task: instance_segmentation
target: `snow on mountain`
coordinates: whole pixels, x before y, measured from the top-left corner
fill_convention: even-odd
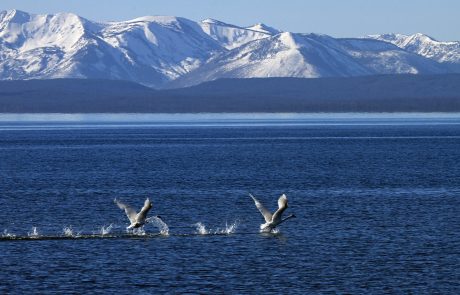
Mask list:
[[[419,55],[402,49],[390,43],[377,40],[352,38],[344,38],[342,39],[336,39],[340,44],[343,50],[355,60],[368,69],[373,74],[441,74],[449,72],[435,61],[423,57]]]
[[[204,19],[200,24],[204,32],[206,33],[220,44],[227,49],[233,49],[252,41],[269,37],[274,33],[267,31],[263,31],[253,30],[250,28],[244,28],[232,25],[227,24],[216,20],[210,19]]]
[[[223,50],[220,44],[204,33],[199,24],[183,18],[155,16],[139,18],[124,22],[108,23],[100,33],[100,37],[115,50],[118,59],[133,77],[129,79],[145,84],[158,86],[163,83],[176,78],[194,69],[204,62],[215,52]],[[154,85],[151,80],[158,81]]]
[[[100,24],[89,21],[72,14],[42,15],[35,15],[13,10],[0,13],[0,79],[57,78],[63,77],[102,78],[130,80],[156,87],[185,73],[195,68],[208,59],[214,52],[223,50],[222,46],[203,32],[199,24],[186,19],[173,17],[144,17],[129,21]]]
[[[266,34],[275,35],[280,33],[283,32],[279,30],[266,25],[262,23],[259,23],[249,27],[246,27],[246,29],[254,31],[261,32]]]
[[[277,35],[252,42],[230,51],[214,57],[205,65],[173,82],[172,86],[188,86],[211,80],[222,78],[278,77],[320,77],[369,74],[366,70],[354,62],[352,58],[344,56],[332,49],[300,35],[285,32]],[[343,67],[348,63],[350,67]]]
[[[171,87],[183,87],[221,78],[286,77],[301,77],[306,78],[329,77],[346,77],[381,74],[416,74],[445,73],[446,71],[436,62],[406,51],[392,44],[372,39],[336,39],[326,35],[310,34],[295,34],[286,32],[271,37],[252,42],[235,49],[212,58],[208,63],[171,83]]]
[[[127,21],[103,23],[94,22],[70,13],[61,13],[53,15],[36,15],[16,10],[0,11],[0,79],[96,78],[128,80],[158,88],[168,85],[184,86],[225,77],[240,78],[263,77],[342,77],[366,75],[403,73],[422,74],[433,74],[449,72],[460,72],[460,42],[440,42],[421,34],[409,36],[396,34],[376,35],[360,39],[343,39],[317,34],[296,34],[285,32],[260,24],[244,28],[211,19],[195,22],[184,18],[168,16],[146,16]]]
[[[446,42],[438,41],[433,38],[423,34],[419,33],[413,35],[395,34],[391,34],[371,35],[366,37],[391,43],[410,52],[412,52],[433,60],[443,63],[452,65],[453,68],[460,70],[460,42],[456,41]]]
[[[75,63],[60,63],[71,55],[89,46],[92,42],[86,37],[97,30],[98,26],[76,15],[68,13],[62,13],[54,15],[32,15],[16,10],[0,12],[0,67],[2,79],[45,78],[53,76],[79,76],[74,71]]]

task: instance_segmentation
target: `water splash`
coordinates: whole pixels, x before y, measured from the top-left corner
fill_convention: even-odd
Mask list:
[[[156,216],[155,216],[148,218],[146,221],[149,223],[151,223],[157,227],[158,227],[159,230],[161,235],[165,235],[165,236],[169,235],[169,226],[160,218]]]
[[[127,229],[127,232],[132,234],[135,235],[143,236],[147,234],[146,233],[143,227],[138,227],[140,228],[135,228],[131,230]]]
[[[7,231],[9,230],[5,229],[2,235],[2,237],[10,238],[14,238],[17,236],[14,234],[9,232]]]
[[[203,223],[199,222],[193,225],[196,227],[196,233],[201,235],[216,234],[234,234],[238,226],[238,222],[235,221],[235,222],[229,225],[228,223],[225,224],[225,228],[218,228],[213,231],[211,230],[206,229],[206,227]]]
[[[235,233],[238,226],[238,222],[236,221],[229,225],[228,226],[227,221],[224,229],[220,229],[218,228],[215,233],[218,234],[231,234]]]
[[[76,233],[74,231],[72,227],[73,226],[67,226],[69,227],[64,227],[63,230],[64,236],[69,237],[76,237],[80,236],[80,232]]]
[[[100,230],[100,234],[103,236],[110,234],[111,231],[113,227],[113,224],[111,224],[107,226],[102,226]]]
[[[260,233],[271,234],[276,234],[280,233],[280,229],[278,228],[273,228],[265,227],[260,229]]]
[[[279,228],[276,228],[272,229],[270,233],[275,234],[276,234],[280,233],[280,229]]]
[[[209,232],[206,228],[204,224],[200,222],[197,223],[193,225],[197,226],[196,227],[196,233],[201,235],[205,235],[209,234]]]
[[[32,231],[27,233],[28,235],[28,237],[34,238],[38,238],[40,237],[39,233],[37,229],[37,227],[33,226],[32,229]]]

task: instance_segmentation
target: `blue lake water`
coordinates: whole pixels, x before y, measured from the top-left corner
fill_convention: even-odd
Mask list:
[[[109,293],[160,294],[164,293],[233,294],[460,294],[460,115],[390,115],[370,116],[350,115],[298,115],[221,117],[217,116],[111,117],[32,117],[0,116],[0,293]],[[152,224],[145,226],[145,234],[131,235],[125,229],[129,224],[125,215],[112,201],[116,197],[140,209],[147,196],[153,201],[152,215],[160,215],[169,227],[169,234],[160,234],[158,228]],[[276,209],[278,196],[287,193],[290,205],[285,214],[295,213],[297,217],[284,223],[275,234],[259,234],[259,225],[264,221],[248,194],[255,194],[271,211]]]

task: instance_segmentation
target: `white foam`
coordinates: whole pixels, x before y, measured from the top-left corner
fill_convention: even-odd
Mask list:
[[[131,232],[128,228],[127,231],[127,232],[132,234],[135,235],[142,236],[146,235],[146,233],[143,227],[138,227],[140,228],[134,228]]]
[[[2,235],[2,237],[12,238],[16,237],[16,235],[12,233],[11,233],[7,231],[9,230],[5,229]]]
[[[222,234],[231,234],[235,233],[236,230],[238,226],[238,222],[236,221],[229,225],[226,221],[226,224],[224,229],[220,229],[218,228],[215,233]]]
[[[31,232],[28,232],[28,237],[34,238],[38,238],[40,236],[38,231],[37,228],[38,227],[33,226]]]
[[[234,234],[238,226],[238,221],[237,223],[236,221],[229,225],[226,221],[225,228],[218,228],[214,230],[208,230],[204,224],[200,222],[199,222],[193,225],[196,227],[196,233],[201,235],[216,234]]]
[[[72,227],[73,226],[67,226],[69,227],[64,227],[63,230],[64,236],[69,237],[76,237],[80,236],[80,232],[76,233],[74,231]]]
[[[111,231],[113,227],[113,224],[111,224],[107,226],[102,226],[100,230],[100,234],[103,236],[110,234]]]
[[[209,234],[208,230],[207,230],[205,225],[203,223],[199,222],[193,225],[197,226],[196,227],[196,233],[201,235],[205,235]]]

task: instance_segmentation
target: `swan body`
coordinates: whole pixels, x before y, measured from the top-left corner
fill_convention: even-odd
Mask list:
[[[265,219],[265,223],[261,224],[260,228],[262,232],[270,232],[279,225],[289,219],[296,217],[293,213],[282,220],[282,215],[284,211],[288,208],[288,203],[287,196],[283,193],[278,200],[278,208],[273,214],[265,208],[263,204],[259,201],[251,194],[249,194],[254,201],[257,208]]]
[[[118,206],[119,208],[124,210],[130,222],[130,224],[127,228],[128,230],[133,229],[135,229],[141,227],[150,221],[146,218],[148,213],[152,207],[152,203],[150,202],[149,198],[147,198],[144,203],[144,205],[138,213],[131,207],[128,205],[116,199],[114,201]]]

